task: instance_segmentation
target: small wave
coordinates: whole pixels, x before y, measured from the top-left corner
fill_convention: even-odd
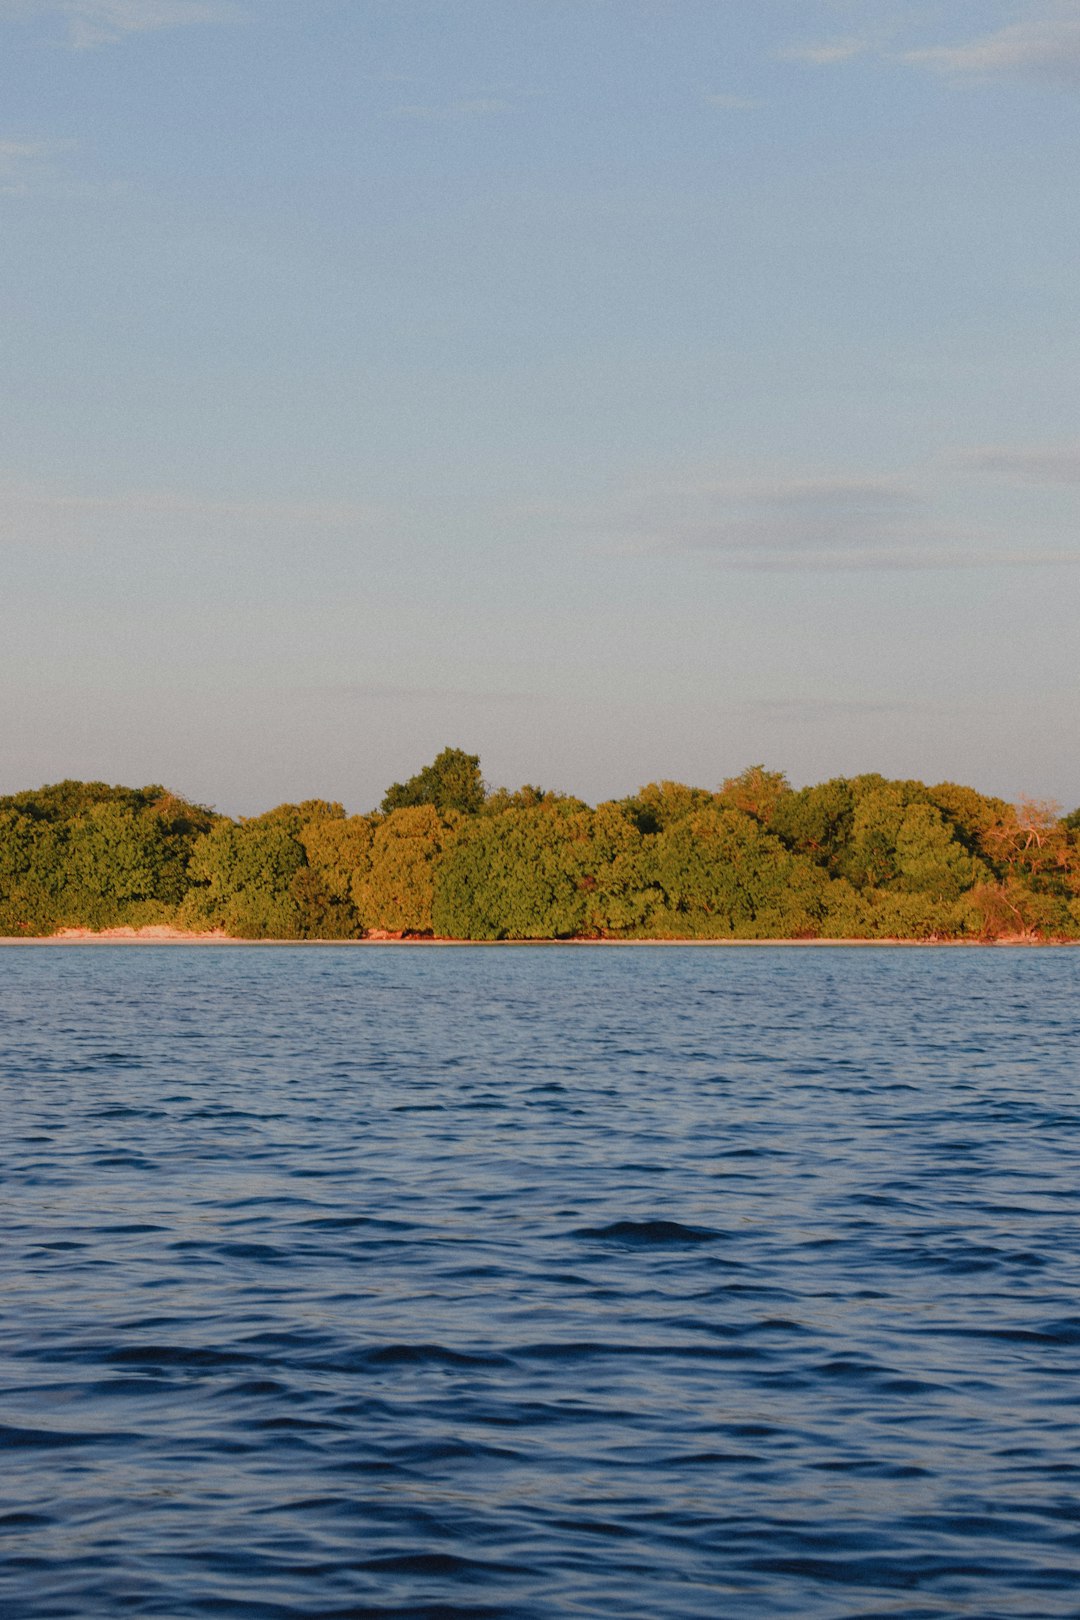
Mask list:
[[[443,1552],[388,1554],[366,1560],[357,1566],[365,1570],[384,1574],[461,1576],[468,1575],[474,1578],[485,1575],[519,1575],[533,1573],[527,1566],[504,1563],[488,1563],[481,1560]]]
[[[507,1357],[491,1352],[465,1352],[432,1343],[426,1344],[394,1344],[367,1351],[363,1354],[364,1363],[373,1367],[408,1365],[435,1365],[453,1367],[493,1367],[507,1364]]]
[[[168,1230],[168,1228],[157,1223],[145,1222],[133,1222],[128,1224],[104,1225],[97,1228],[98,1234],[104,1236],[144,1235]]]
[[[1080,1319],[1066,1319],[1059,1322],[1052,1322],[1028,1327],[1014,1326],[997,1326],[993,1327],[956,1325],[944,1327],[940,1331],[950,1337],[970,1338],[1011,1343],[1067,1347],[1080,1343]]]
[[[44,1428],[28,1428],[0,1423],[0,1452],[7,1450],[68,1448],[78,1446],[88,1446],[111,1442],[123,1437],[116,1434],[90,1431],[64,1430],[55,1430]]]
[[[296,1258],[274,1244],[253,1242],[227,1242],[214,1245],[211,1252],[232,1259],[248,1261],[269,1265],[292,1264]]]
[[[674,1245],[700,1245],[721,1241],[726,1234],[711,1228],[687,1225],[676,1221],[661,1219],[639,1221],[622,1219],[603,1226],[578,1228],[572,1235],[581,1238],[597,1239],[629,1246],[654,1247]]]
[[[209,1347],[183,1345],[147,1344],[126,1346],[108,1350],[102,1359],[109,1364],[123,1366],[212,1370],[229,1368],[248,1363],[255,1359],[241,1352],[214,1349]]]

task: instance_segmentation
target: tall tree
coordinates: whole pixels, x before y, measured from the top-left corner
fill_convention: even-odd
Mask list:
[[[394,783],[387,791],[381,805],[383,813],[422,806],[432,806],[441,814],[451,810],[473,815],[483,807],[485,796],[485,789],[480,770],[479,756],[468,754],[459,749],[446,747],[436,757],[434,761],[404,783]]]
[[[363,928],[422,935],[431,933],[436,864],[458,818],[452,814],[447,821],[428,803],[392,811],[374,833],[364,864],[357,869],[351,885],[351,896]]]

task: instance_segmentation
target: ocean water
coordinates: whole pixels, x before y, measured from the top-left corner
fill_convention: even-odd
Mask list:
[[[75,948],[0,951],[0,1612],[6,1620],[108,1616],[381,1617],[542,1620],[561,1618],[1080,1616],[1080,951],[1058,950]]]

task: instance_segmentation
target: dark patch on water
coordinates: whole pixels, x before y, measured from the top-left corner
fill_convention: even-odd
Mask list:
[[[594,1238],[635,1247],[661,1247],[671,1245],[689,1245],[716,1242],[723,1236],[720,1232],[706,1228],[686,1225],[673,1220],[661,1219],[635,1220],[623,1219],[598,1227],[579,1228],[574,1235],[585,1238]]]

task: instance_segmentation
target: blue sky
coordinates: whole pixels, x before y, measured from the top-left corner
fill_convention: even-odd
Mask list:
[[[448,742],[478,752],[493,784],[535,780],[598,800],[665,776],[710,786],[758,759],[801,782],[872,769],[1080,803],[1079,321],[1080,0],[30,0],[0,0],[0,792],[70,775],[166,784],[237,814],[316,793],[364,810]]]

